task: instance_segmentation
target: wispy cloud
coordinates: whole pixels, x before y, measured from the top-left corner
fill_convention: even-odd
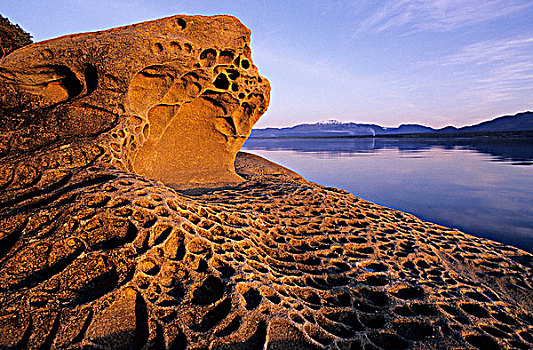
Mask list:
[[[386,0],[377,5],[369,5],[363,6],[359,4],[352,8],[354,13],[365,19],[359,23],[355,35],[367,33],[378,33],[394,29],[400,30],[406,33],[425,31],[437,31],[446,32],[492,20],[523,10],[533,5],[532,1],[518,0]]]
[[[492,102],[505,100],[514,96],[518,93],[524,93],[529,92],[533,94],[533,37],[522,37],[509,39],[485,41],[469,45],[463,48],[457,53],[444,57],[441,66],[463,66],[465,70],[473,70],[477,67],[483,68],[476,75],[470,90],[474,94],[486,97],[491,96]]]
[[[533,36],[531,37],[524,37],[508,39],[483,41],[466,46],[458,53],[450,55],[444,58],[444,65],[463,64],[485,64],[497,62],[516,63],[530,63],[533,56]]]

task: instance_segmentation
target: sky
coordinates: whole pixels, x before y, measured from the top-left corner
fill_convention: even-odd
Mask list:
[[[11,0],[0,5],[0,13],[32,34],[36,42],[67,34],[99,30],[180,14],[232,14],[252,30],[252,49],[253,59],[261,74],[269,79],[272,87],[270,107],[255,127],[281,127],[332,119],[376,124],[392,127],[407,123],[417,123],[435,127],[470,125],[496,117],[533,109],[533,0],[239,0],[154,0],[148,1],[126,0],[53,0],[45,1]]]

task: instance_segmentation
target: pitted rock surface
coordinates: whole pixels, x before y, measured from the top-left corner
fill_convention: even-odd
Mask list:
[[[252,127],[267,108],[270,88],[267,80],[259,76],[256,67],[252,64],[249,45],[250,31],[236,19],[229,16],[204,17],[177,16],[156,21],[94,33],[72,35],[27,46],[5,57],[0,64],[0,85],[1,119],[0,154],[14,158],[35,152],[73,155],[71,162],[92,162],[154,178],[174,187],[203,186],[208,187],[213,183],[238,183],[243,181],[234,171],[233,164],[236,154],[250,133]],[[51,164],[33,166],[48,169]],[[94,152],[103,154],[94,160]]]
[[[238,80],[254,69],[246,49],[248,32],[232,17],[177,17],[90,35],[73,36],[35,45],[15,52],[0,61],[5,103],[2,108],[3,144],[0,167],[0,349],[37,348],[70,349],[438,349],[530,349],[533,343],[533,256],[524,251],[419,220],[413,216],[359,199],[344,191],[316,185],[283,168],[254,156],[239,155],[236,169],[247,180],[235,187],[185,194],[167,186],[195,176],[191,170],[169,180],[138,170],[151,159],[157,159],[174,131],[189,117],[241,120],[244,126],[256,119],[268,100],[268,83],[257,75],[244,101],[215,85],[220,73],[241,86]],[[86,50],[85,44],[116,33],[135,33],[128,45],[118,43],[124,35],[111,36],[119,47],[141,48],[134,41],[155,49],[153,58],[136,55],[106,56],[114,47]],[[187,90],[190,72],[177,73],[176,62],[194,61],[210,83],[189,101],[173,105],[175,90]],[[232,40],[244,44],[243,52],[233,47],[232,67],[241,75],[202,68],[216,67],[231,49],[213,44],[224,27],[238,32]],[[211,131],[232,150],[243,141],[247,130],[222,133],[215,122]],[[136,68],[117,77],[115,90],[105,73],[117,68],[104,66],[122,60]],[[67,57],[76,50],[88,61],[58,69],[53,57]],[[24,67],[22,56],[39,57],[44,52],[53,53],[36,66]],[[172,57],[166,50],[173,40],[185,51]],[[250,119],[239,119],[241,106],[254,106]],[[195,29],[203,47],[180,31]],[[216,181],[195,177],[197,187]],[[227,113],[224,118],[213,117],[212,108]],[[218,183],[240,181],[230,174]],[[209,154],[198,153],[209,169]],[[69,50],[53,51],[69,42],[73,43]],[[180,159],[165,158],[165,168]],[[168,108],[177,108],[177,115],[169,117]],[[98,52],[109,58],[98,62]],[[212,47],[216,54],[201,54]],[[97,82],[88,77],[96,71]],[[155,125],[167,131],[152,131]]]

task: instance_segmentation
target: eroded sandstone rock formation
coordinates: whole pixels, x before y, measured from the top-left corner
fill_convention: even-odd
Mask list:
[[[219,174],[224,182],[238,181],[225,160],[215,164],[205,150],[213,147],[206,139],[208,134],[229,148],[217,151],[230,157],[268,101],[266,80],[259,81],[245,45],[248,33],[233,17],[176,17],[100,33],[61,38],[19,50],[0,61],[1,93],[0,204],[0,349],[366,349],[529,349],[533,344],[533,256],[516,248],[463,234],[357,198],[345,192],[309,183],[293,172],[249,154],[238,156],[237,169],[247,181],[235,187],[185,196],[167,185],[191,176],[200,187],[213,180],[209,174]],[[186,163],[178,177],[162,178],[180,153],[185,160],[192,146],[199,148],[194,165],[208,169],[201,175]],[[226,29],[229,41],[216,45],[218,33]],[[97,46],[98,40],[115,41],[114,46]],[[195,40],[185,34],[196,29]],[[191,64],[194,70],[178,70]]]
[[[42,150],[76,148],[82,153],[104,152],[94,162],[160,180],[175,187],[208,186],[242,182],[241,178],[235,174],[233,166],[235,155],[242,146],[253,126],[268,105],[270,88],[267,80],[259,76],[256,68],[251,62],[249,45],[250,31],[237,20],[230,16],[207,17],[192,17],[180,16],[101,32],[68,36],[32,45],[9,55],[0,63],[0,91],[2,140],[0,152],[12,155]]]

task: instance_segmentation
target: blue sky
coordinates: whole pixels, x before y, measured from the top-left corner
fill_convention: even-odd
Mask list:
[[[529,0],[363,0],[359,1],[335,0],[272,0],[268,1],[158,0],[147,1],[125,0],[65,0],[37,1],[15,0],[0,6],[0,12],[33,34],[36,41],[72,33],[99,30],[177,14],[233,14],[251,29],[253,58],[261,73],[271,81],[272,95],[270,108],[255,126],[288,126],[300,123],[332,119],[396,126],[403,123],[420,123],[435,127],[450,125],[462,126],[499,116],[533,109],[533,2]]]

